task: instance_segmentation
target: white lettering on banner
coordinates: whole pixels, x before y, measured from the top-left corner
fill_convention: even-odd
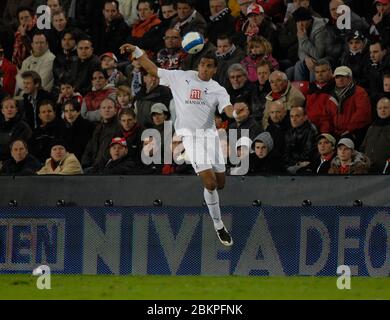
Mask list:
[[[262,271],[267,271],[269,275],[279,275],[277,276],[285,275],[278,253],[263,212],[261,211],[250,233],[249,237],[236,268],[234,274],[237,275],[249,275],[253,271],[257,270]],[[256,258],[260,248],[263,256],[262,260]]]
[[[159,215],[152,215],[152,220],[156,228],[157,233],[159,236],[163,250],[164,250],[168,265],[172,275],[176,275],[179,269],[181,263],[187,251],[194,234],[196,228],[200,221],[200,215],[186,214],[180,227],[179,233],[175,236],[171,227],[167,213]]]
[[[148,251],[149,243],[148,245],[149,233],[149,227],[150,215],[145,213],[146,214],[135,214],[133,217],[132,243],[132,275],[147,275],[148,255]]]
[[[24,218],[14,218],[12,219],[0,219],[0,271],[4,270],[11,271],[26,271],[30,272],[39,265],[49,265],[53,271],[64,271],[64,265],[65,229],[66,224],[64,219],[46,219]]]
[[[344,289],[350,290],[351,288],[351,271],[350,267],[345,265],[342,265],[337,268],[337,275],[340,275],[337,280],[336,283],[338,289],[341,290],[346,290]]]
[[[230,274],[230,268],[231,262],[229,259],[223,260],[218,258],[219,252],[229,252],[232,248],[227,248],[222,246],[220,242],[217,238],[214,230],[212,222],[208,217],[204,217],[202,225],[202,255],[201,274],[213,275],[217,275],[221,276]],[[222,219],[224,222],[225,227],[229,230],[231,230],[232,215],[223,215]]]
[[[51,272],[50,267],[46,266],[47,265],[43,265],[33,270],[33,275],[38,277],[36,285],[39,290],[50,290],[51,288]]]
[[[314,217],[305,217],[301,217],[300,247],[299,268],[299,275],[317,275],[324,267],[329,258],[330,250],[330,237],[328,229],[322,221]],[[307,235],[309,230],[316,230],[320,235],[322,244],[321,249],[321,254],[317,261],[311,265],[307,265],[308,243],[308,239]]]
[[[346,237],[346,233],[347,229],[355,229],[359,230],[360,226],[360,217],[356,216],[350,217],[345,216],[341,216],[339,219],[338,245],[338,265],[345,265],[345,253],[346,249],[359,249],[359,238],[355,239]],[[349,265],[350,270],[352,275],[359,275],[359,270],[357,265]],[[357,253],[353,256],[359,256]]]
[[[41,30],[50,30],[51,28],[51,10],[49,6],[44,5],[40,5],[37,9],[37,17],[38,15],[37,22],[37,28]]]
[[[337,9],[337,14],[341,15],[337,17],[337,28],[341,30],[351,30],[351,8],[346,5],[339,5]]]
[[[368,226],[366,232],[364,248],[365,262],[369,276],[384,277],[390,275],[390,215],[384,212],[382,212],[375,215]],[[383,265],[380,267],[374,267],[371,260],[370,253],[370,248],[371,238],[374,228],[378,226],[382,226],[385,230],[386,234],[386,258]]]
[[[107,214],[105,223],[106,229],[104,233],[87,210],[84,210],[84,227],[83,266],[83,274],[97,274],[98,258],[99,256],[109,268],[112,273],[116,274],[120,274],[120,264],[121,216],[116,214],[114,215]]]

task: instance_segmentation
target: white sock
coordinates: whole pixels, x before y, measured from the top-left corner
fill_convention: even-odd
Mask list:
[[[206,189],[204,189],[204,197],[206,204],[208,207],[210,215],[212,218],[214,225],[215,229],[218,230],[223,229],[224,225],[221,218],[221,213],[219,203],[219,196],[217,190],[210,191]]]

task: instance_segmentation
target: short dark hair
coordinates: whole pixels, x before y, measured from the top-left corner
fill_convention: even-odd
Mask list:
[[[37,72],[30,70],[22,73],[21,77],[23,78],[21,79],[32,78],[34,84],[39,84],[39,86],[40,88],[42,84],[42,80],[41,77]]]
[[[176,3],[176,7],[177,5],[177,4],[181,3],[182,4],[188,4],[192,9],[194,6],[194,1],[192,0],[177,0]]]
[[[314,67],[323,66],[325,66],[323,65],[330,67],[328,68],[332,69],[331,63],[326,59],[318,59],[320,60],[316,60],[314,64]]]
[[[105,0],[103,5],[103,9],[107,3],[115,3],[117,10],[119,10],[119,2],[116,0]]]
[[[60,78],[59,82],[59,86],[64,85],[71,85],[73,88],[75,85],[75,81],[69,76],[62,76],[64,77]]]
[[[216,55],[213,53],[207,53],[201,57],[199,61],[199,65],[202,59],[206,59],[213,60],[214,62],[214,66],[217,67],[218,63],[218,61]]]
[[[31,17],[34,17],[34,12],[32,8],[30,7],[24,6],[20,6],[17,10],[16,16],[19,20],[19,14],[24,11],[28,11],[29,12]]]
[[[270,71],[271,74],[274,70],[275,70],[272,64],[269,60],[265,59],[261,59],[257,64],[256,66],[256,70],[260,67],[264,66],[268,66]]]
[[[9,147],[11,151],[13,146],[16,142],[20,141],[21,143],[22,141],[22,143],[27,150],[28,150],[28,145],[26,141],[24,139],[20,138],[17,138],[11,141]]]
[[[151,0],[139,0],[137,4],[137,11],[139,8],[139,4],[142,3],[148,3],[151,10],[155,11],[154,4],[155,3]]]
[[[239,103],[243,103],[247,105],[248,109],[251,110],[251,101],[249,96],[247,95],[240,95],[233,100],[233,104]]]
[[[106,80],[110,77],[109,76],[106,70],[100,68],[96,68],[98,69],[93,70],[91,74],[91,80],[93,79],[93,75],[95,72],[99,72],[103,74],[103,75]]]
[[[119,113],[118,114],[118,119],[120,120],[123,115],[128,115],[134,118],[135,119],[136,119],[136,115],[134,110],[130,108],[124,108],[126,109],[121,109]]]
[[[70,105],[72,105],[75,111],[76,110],[78,112],[82,111],[81,110],[81,105],[77,98],[75,97],[74,97],[69,100],[63,103],[62,108],[63,113],[65,109],[65,106]]]
[[[40,101],[37,107],[38,113],[39,115],[40,111],[40,108],[43,106],[48,105],[52,106],[54,113],[55,111],[55,103],[53,101],[46,99],[41,101]]]
[[[370,46],[374,45],[379,44],[381,48],[381,50],[386,50],[388,49],[384,44],[379,38],[375,38],[375,40],[374,38],[370,44]]]
[[[47,34],[40,30],[40,31],[35,32],[33,36],[31,37],[34,38],[36,36],[44,36],[47,43],[48,41]]]
[[[233,44],[232,37],[229,35],[225,34],[221,34],[217,36],[217,40],[228,40],[230,44]]]

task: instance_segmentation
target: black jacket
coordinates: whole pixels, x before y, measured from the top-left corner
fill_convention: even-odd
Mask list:
[[[130,175],[139,173],[140,169],[136,164],[131,158],[129,155],[115,161],[111,159],[107,160],[103,160],[98,164],[93,167],[88,173],[90,174],[113,175]]]
[[[71,126],[68,122],[64,122],[65,128],[64,134],[65,134],[64,138],[68,152],[75,154],[78,160],[81,162],[82,157],[88,143],[92,136],[93,132],[95,128],[94,124],[83,118],[80,115],[75,122]]]
[[[229,67],[233,64],[237,63],[241,63],[241,61],[245,58],[245,54],[241,48],[237,47],[236,47],[235,51],[231,54],[227,56],[223,57],[218,57],[218,63],[216,75],[214,76],[214,80],[215,80],[222,86],[226,88],[230,85],[228,74],[227,72]]]
[[[341,58],[341,62],[340,65],[349,67],[352,70],[353,78],[358,85],[368,88],[368,82],[366,78],[365,70],[370,63],[370,59],[368,50],[366,47],[364,51],[355,55],[351,54],[349,50],[346,51]]]
[[[37,95],[36,100],[32,101],[30,96],[26,94],[23,95],[23,105],[21,109],[22,115],[23,113],[26,119],[26,120],[29,125],[33,130],[41,125],[41,121],[38,116],[38,108],[37,108],[40,102],[44,100],[53,100],[53,99],[52,95],[48,92],[42,89],[39,89]]]
[[[98,69],[100,69],[101,63],[99,57],[93,55],[92,57],[82,62],[79,58],[74,61],[71,66],[71,77],[74,81],[75,85],[75,91],[81,93],[82,96],[85,96],[88,92],[92,90],[91,80],[93,72]]]
[[[266,96],[272,91],[270,85],[268,80],[264,85],[265,86],[260,87],[259,82],[254,83],[254,90],[252,91],[251,100],[251,111],[252,115],[255,119],[257,122],[262,123],[265,108],[266,100]]]
[[[216,47],[217,43],[217,40],[218,36],[223,35],[233,35],[235,32],[234,23],[234,19],[231,13],[230,9],[227,9],[212,21],[210,20],[208,23],[206,34],[210,42],[212,42]]]
[[[68,55],[63,52],[57,54],[55,59],[53,63],[53,73],[55,85],[58,89],[59,83],[59,82],[62,78],[66,76],[69,77],[71,76],[71,67],[73,63],[77,61],[78,57],[77,56],[77,50],[75,47]]]
[[[269,125],[266,130],[266,131],[270,133],[272,137],[274,142],[274,146],[273,151],[276,155],[282,156],[284,153],[286,141],[285,143],[285,138],[286,132],[291,128],[290,121],[288,113],[284,118],[281,123],[277,124],[273,123],[271,119],[268,120],[269,124]]]
[[[19,114],[14,118],[9,121],[6,121],[1,113],[0,118],[0,161],[4,160],[9,158],[10,156],[9,144],[16,139],[22,139],[27,142],[30,138],[32,134],[32,130],[26,122],[21,119],[23,117]]]
[[[43,127],[39,127],[34,130],[31,138],[29,142],[29,149],[32,155],[34,155],[41,163],[45,163],[45,162],[50,156],[51,150],[51,146],[52,142],[58,139],[63,139],[65,132],[65,128],[62,120],[57,119]]]
[[[2,169],[0,171],[1,176],[2,175],[13,176],[21,175],[19,176],[34,175],[42,166],[42,165],[36,158],[29,154],[28,154],[25,160],[22,161],[18,163],[17,164],[13,158],[12,158],[4,162]]]
[[[227,89],[228,94],[230,95],[231,101],[234,105],[235,101],[235,99],[239,97],[243,97],[250,98],[255,88],[254,89],[254,84],[252,83],[248,80],[241,88],[237,89],[233,89],[233,88],[230,84],[229,87]]]
[[[331,161],[335,158],[336,154],[336,152],[334,152],[331,158],[327,160],[322,161],[320,156],[318,155],[311,161],[309,165],[298,170],[297,173],[299,175],[327,175],[331,166]]]
[[[112,21],[109,26],[107,26],[104,17],[92,30],[92,37],[94,45],[94,52],[99,56],[107,52],[113,52],[119,59],[120,53],[119,48],[125,43],[130,33],[130,29],[124,20],[122,16],[120,16]]]
[[[286,145],[284,155],[284,162],[287,167],[296,165],[299,161],[311,161],[316,152],[316,141],[318,134],[316,127],[310,122],[306,121],[303,125],[297,128],[291,128],[287,131],[285,135],[285,139]]]
[[[249,160],[249,170],[248,175],[264,175],[279,174],[283,172],[282,158],[271,151],[265,158],[261,159],[254,154],[251,154]]]
[[[257,122],[255,120],[251,115],[247,119],[238,126],[237,122],[233,122],[233,123],[229,125],[229,130],[232,129],[237,129],[237,139],[240,139],[242,135],[242,131],[240,130],[247,129],[249,130],[249,137],[252,141],[253,140],[263,131],[260,124]]]

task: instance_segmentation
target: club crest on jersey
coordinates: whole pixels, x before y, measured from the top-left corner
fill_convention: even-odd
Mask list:
[[[191,90],[190,99],[193,100],[199,100],[201,99],[202,91],[197,89],[193,89]]]

